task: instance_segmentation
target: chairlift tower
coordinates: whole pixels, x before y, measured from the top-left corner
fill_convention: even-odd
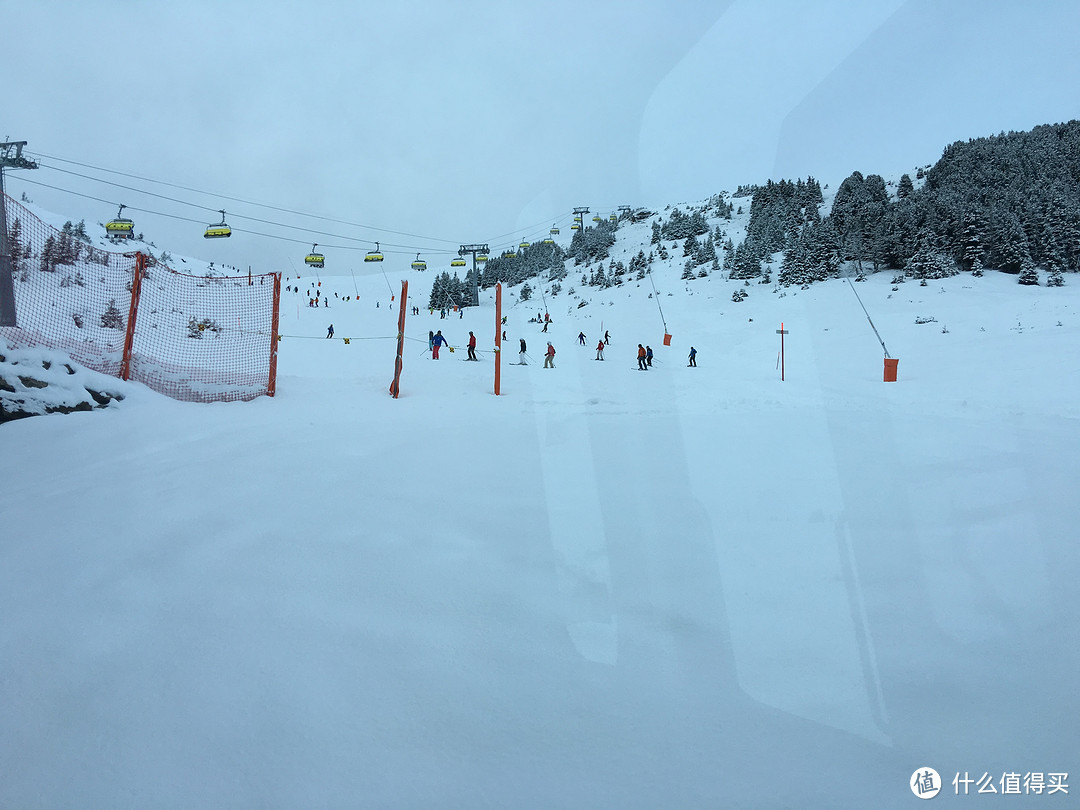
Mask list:
[[[572,211],[578,225],[579,232],[584,232],[583,215],[590,213],[589,207],[575,207]]]
[[[0,326],[17,327],[17,320],[14,293],[12,257],[10,253],[6,215],[6,208],[3,176],[5,168],[22,169],[38,169],[38,164],[22,155],[22,149],[26,145],[26,141],[0,143]]]
[[[477,255],[487,255],[490,247],[486,244],[466,244],[459,247],[458,255],[463,257],[467,254],[471,254],[472,258],[472,267],[474,275],[475,287],[475,297],[474,304],[479,307],[479,275],[477,259]]]

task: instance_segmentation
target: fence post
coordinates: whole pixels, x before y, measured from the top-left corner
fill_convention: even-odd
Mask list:
[[[271,397],[275,396],[276,390],[276,377],[279,335],[279,313],[281,273],[277,271],[274,275],[274,283],[272,313],[271,342],[269,372],[267,395]]]
[[[141,282],[147,263],[147,257],[143,253],[137,252],[132,282],[131,295],[120,373],[120,377],[126,381],[130,379],[131,363],[133,351],[133,345],[141,287]]]

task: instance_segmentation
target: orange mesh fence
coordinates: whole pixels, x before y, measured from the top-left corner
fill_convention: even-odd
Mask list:
[[[130,352],[127,358],[128,378],[176,399],[202,402],[252,399],[271,390],[272,316],[278,287],[276,273],[249,277],[186,276],[150,258],[138,285],[134,284],[137,254],[106,251],[80,240],[76,235],[44,223],[23,205],[5,197],[17,319],[16,327],[0,327],[0,335],[10,346],[44,346],[64,351],[76,362],[103,373],[119,376],[124,365],[125,337],[134,314]]]

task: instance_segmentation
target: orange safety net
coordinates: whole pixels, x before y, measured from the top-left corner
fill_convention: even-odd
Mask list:
[[[278,287],[276,274],[248,276],[193,276],[180,273],[150,258],[139,284],[134,284],[137,254],[106,251],[87,243],[68,229],[60,230],[44,222],[17,201],[5,196],[9,248],[12,259],[17,326],[0,328],[0,336],[12,347],[44,346],[67,353],[75,362],[103,373],[119,377],[127,359],[128,378],[176,399],[200,402],[250,400],[271,390],[271,356],[276,338],[272,320]],[[131,325],[132,340],[125,359],[125,339]]]

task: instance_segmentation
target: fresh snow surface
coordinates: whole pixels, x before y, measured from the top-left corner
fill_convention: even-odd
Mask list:
[[[899,366],[899,382],[882,383],[883,352],[847,281],[779,292],[752,283],[747,301],[732,303],[736,281],[656,279],[671,346],[648,280],[601,292],[584,288],[585,308],[564,293],[546,302],[555,320],[547,335],[529,321],[544,304],[507,291],[502,396],[492,395],[494,314],[491,291],[461,318],[426,310],[431,273],[409,277],[422,315],[408,317],[401,399],[390,398],[397,315],[382,275],[357,279],[358,302],[350,276],[321,276],[332,307],[312,309],[284,291],[276,398],[202,406],[175,402],[135,385],[117,384],[126,399],[98,412],[25,419],[0,426],[0,807],[265,808],[872,808],[916,805],[909,783],[916,768],[934,767],[947,783],[937,802],[1049,808],[1074,805],[1075,794],[955,797],[953,774],[1002,775],[1077,771],[1080,733],[1078,419],[1080,287],[1026,288],[1000,273],[892,287],[887,272],[854,285]],[[458,350],[430,360],[426,333],[440,328]],[[638,342],[657,352],[651,371],[635,371]],[[463,362],[468,329],[477,332],[481,363]],[[527,338],[531,365],[516,367],[518,337]],[[541,368],[546,339],[556,346],[555,370]],[[612,333],[604,362],[593,360],[603,330]],[[783,321],[785,382],[777,367]],[[690,345],[698,347],[698,369],[685,365]]]

